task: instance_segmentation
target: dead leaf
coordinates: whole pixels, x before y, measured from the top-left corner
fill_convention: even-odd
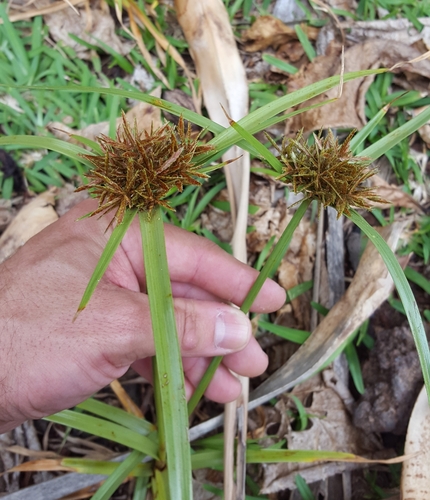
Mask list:
[[[415,403],[409,423],[405,444],[405,454],[417,454],[403,464],[401,482],[401,491],[403,500],[427,500],[430,496],[430,476],[428,473],[428,466],[430,462],[430,408],[427,393],[425,387],[423,387]]]
[[[297,35],[295,29],[285,24],[278,18],[271,16],[259,16],[250,28],[242,33],[241,41],[244,43],[244,49],[248,52],[256,52],[271,47],[276,49],[282,45],[291,41],[297,40]],[[318,33],[318,29],[307,25],[300,25],[305,32],[310,40],[316,40]]]
[[[423,140],[430,149],[430,121],[418,129],[418,132]],[[413,109],[413,115],[416,116],[418,115],[426,109],[425,107],[420,107],[422,108],[417,108]]]
[[[37,458],[59,458],[60,455],[52,451],[44,450],[33,450],[17,445],[13,445],[6,448],[7,451],[13,453],[28,457]]]
[[[8,473],[13,472],[19,472],[42,471],[60,471],[73,472],[74,468],[62,465],[63,458],[53,459],[45,459],[38,459],[22,463],[12,468],[7,471]]]
[[[385,204],[379,203],[372,203],[375,207],[388,208],[392,205],[399,207],[410,208],[415,210],[420,214],[424,213],[422,208],[418,202],[410,195],[402,190],[398,185],[390,184],[378,175],[374,175],[369,179],[370,185],[376,187],[376,194],[385,200],[386,200],[390,203]]]
[[[13,207],[11,200],[0,199],[0,232],[4,230],[8,225],[11,221],[14,215],[13,212],[14,212]]]
[[[55,208],[57,213],[60,218],[66,213],[73,207],[85,199],[89,198],[89,194],[88,191],[82,191],[78,193],[75,192],[76,186],[70,183],[66,183],[60,188],[58,188],[56,195],[56,204]]]
[[[329,8],[334,9],[340,9],[346,11],[353,12],[355,13],[357,6],[357,2],[354,0],[325,0],[324,2]]]
[[[85,59],[90,59],[90,49],[73,40],[68,34],[72,34],[93,45],[98,45],[98,39],[121,55],[127,55],[132,49],[134,44],[120,39],[115,32],[115,24],[110,14],[107,4],[100,2],[97,6],[92,3],[90,9],[88,6],[78,7],[80,15],[77,15],[71,8],[61,10],[44,16],[44,20],[49,29],[49,33],[56,42],[60,41],[74,49],[78,57]]]
[[[354,128],[361,129],[366,123],[364,108],[365,102],[365,95],[374,77],[359,78],[344,84],[342,97],[331,103],[295,116],[286,122],[286,135],[292,135],[303,128],[305,133],[323,128]],[[345,73],[380,67],[391,67],[400,61],[408,61],[422,54],[417,49],[403,43],[377,39],[373,39],[353,46],[345,51]],[[301,68],[299,72],[291,77],[289,81],[289,91],[294,91],[333,75],[340,73],[340,49],[334,50],[332,45],[332,51],[327,55],[317,57],[312,62]],[[420,76],[430,81],[430,61],[426,60],[414,64],[404,63],[400,71],[405,72],[409,78]],[[336,98],[338,94],[338,88],[333,88],[327,92],[303,103],[299,108],[320,103],[327,100]]]
[[[39,195],[23,207],[3,233],[0,239],[0,263],[7,259],[15,253],[17,249],[23,245],[33,236],[49,225],[57,220],[58,216],[54,209],[55,190],[49,190]]]
[[[114,392],[123,407],[127,412],[140,418],[143,418],[143,414],[139,407],[135,403],[124,389],[121,384],[118,380],[114,380],[110,385],[111,388]]]
[[[294,233],[289,249],[280,266],[278,272],[278,282],[286,291],[299,284],[313,279],[313,272],[316,248],[316,235],[315,226],[310,224],[309,221],[302,219],[297,229]],[[300,329],[309,330],[310,326],[310,309],[309,294],[303,294],[291,302],[292,312],[296,322],[294,327]],[[286,311],[278,316],[276,323],[280,325],[290,326],[290,313]]]
[[[233,230],[231,217],[231,213],[220,209],[210,204],[209,204],[201,216],[201,222],[203,227],[215,235],[222,242],[228,243],[231,241],[233,234]],[[227,189],[223,189],[216,197],[216,201],[228,201],[228,193]]]
[[[276,191],[276,185],[273,181],[260,178],[255,176],[251,176],[250,185],[249,204],[259,207],[257,213],[248,216],[248,226],[253,226],[255,229],[247,235],[247,246],[248,252],[252,254],[261,252],[269,240],[272,236],[279,237],[285,228],[287,223],[286,214],[286,201],[283,189]]]
[[[368,456],[372,458],[387,458],[387,455],[382,455],[378,452],[382,448],[375,436],[370,434],[368,435],[353,426],[349,413],[345,407],[342,400],[334,390],[323,383],[320,374],[295,388],[294,393],[304,400],[309,399],[313,400],[311,406],[306,408],[307,413],[312,415],[310,428],[298,432],[292,430],[290,425],[286,436],[289,450],[329,450]],[[361,463],[329,462],[317,462],[313,463],[291,463],[269,464],[263,465],[264,475],[262,494],[274,493],[284,489],[296,489],[294,477],[298,473],[309,483],[325,479],[336,474],[362,467]]]
[[[48,14],[71,8],[74,9],[78,5],[83,3],[87,0],[68,0],[69,4],[62,0],[55,2],[38,2],[38,7],[29,9],[28,8],[37,2],[19,2],[17,1],[9,3],[11,8],[8,14],[9,22],[14,22],[32,18],[36,16]],[[4,22],[0,19],[0,25]]]
[[[250,406],[254,407],[287,390],[313,375],[367,318],[387,299],[393,288],[393,281],[382,259],[374,246],[369,243],[364,252],[353,280],[343,297],[329,312],[309,338],[289,360],[283,367],[273,374],[252,393]],[[391,248],[395,248],[405,224],[398,222],[382,228],[381,233]]]
[[[179,21],[189,44],[190,51],[196,65],[197,73],[200,77],[205,105],[212,120],[225,126],[229,125],[228,119],[221,107],[223,107],[231,118],[236,121],[246,115],[248,108],[248,95],[246,74],[236,44],[226,9],[221,0],[212,0],[193,4],[187,0],[176,0],[175,4]],[[249,154],[234,146],[223,157],[223,161],[242,157],[226,168],[227,183],[231,199],[233,223],[240,227],[241,236],[233,235],[240,246],[240,255],[235,256],[243,261],[246,261],[245,241],[249,184]]]
[[[364,42],[370,38],[375,38],[388,40],[405,44],[412,45],[421,40],[423,41],[428,50],[430,50],[430,18],[419,18],[418,20],[423,26],[422,30],[418,31],[408,19],[392,19],[368,21],[346,21],[341,23],[341,27],[346,30],[351,38],[357,42]]]

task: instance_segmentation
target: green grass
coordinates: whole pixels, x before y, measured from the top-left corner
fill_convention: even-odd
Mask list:
[[[127,58],[117,53],[105,43],[94,38],[90,44],[71,34],[73,40],[92,50],[90,61],[81,60],[73,49],[58,43],[53,46],[47,44],[48,29],[40,16],[28,21],[9,23],[4,7],[0,4],[0,17],[3,21],[0,30],[0,69],[3,84],[61,86],[72,83],[81,86],[106,87],[119,87],[138,90],[121,78],[107,78],[103,69],[117,66],[126,74],[132,73],[135,66],[142,65],[151,75],[151,69],[135,46]],[[116,118],[120,115],[120,109],[127,109],[129,105],[124,97],[76,92],[67,93],[56,91],[23,92],[10,88],[6,92],[0,91],[0,130],[6,135],[28,135],[53,137],[46,127],[53,121],[66,123],[73,129],[81,129],[91,124],[106,121],[110,122],[109,135],[114,134]],[[21,166],[29,187],[33,192],[42,192],[49,186],[60,186],[66,181],[77,181],[85,170],[74,161],[51,153],[39,161],[22,164],[23,151],[16,151],[13,146],[4,147]],[[190,94],[189,89],[174,60],[167,55],[167,64],[164,71],[171,87],[181,89]],[[0,174],[0,196],[10,198],[13,191],[13,181]],[[155,42],[148,30],[142,30],[142,37],[148,51],[155,48]],[[164,15],[166,8],[157,6],[158,23],[165,27]],[[184,51],[188,44],[171,38],[171,44]],[[165,86],[154,76],[154,86]],[[127,40],[129,36],[122,28],[119,33]],[[107,56],[110,60],[107,65],[103,62]]]
[[[3,83],[27,85],[35,84],[64,85],[69,82],[74,82],[80,85],[99,85],[110,86],[114,84],[100,73],[101,63],[98,55],[94,55],[92,61],[87,63],[79,59],[71,48],[58,45],[54,48],[47,45],[44,40],[48,34],[47,27],[43,25],[41,17],[36,17],[31,21],[11,24],[6,21],[0,32],[0,67]],[[126,108],[126,101],[112,96],[102,96],[96,93],[91,95],[75,92],[67,94],[53,91],[47,92],[21,92],[11,88],[6,92],[0,92],[0,128],[6,136],[17,135],[52,136],[46,129],[52,121],[64,122],[76,129],[105,120],[112,120],[112,109]],[[82,168],[74,161],[55,153],[49,153],[41,159],[23,167],[23,173],[27,180],[30,189],[35,192],[44,191],[50,185],[61,186],[65,180],[74,180],[82,174]],[[3,197],[10,197],[10,181],[4,178],[0,188]],[[22,154],[11,147],[5,147],[20,165]],[[4,11],[0,5],[0,16],[5,20]]]

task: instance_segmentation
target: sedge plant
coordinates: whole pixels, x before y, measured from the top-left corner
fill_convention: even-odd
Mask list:
[[[323,206],[331,206],[357,224],[377,247],[392,275],[410,323],[420,358],[426,386],[430,389],[430,355],[420,315],[408,283],[395,257],[379,234],[367,224],[356,208],[370,208],[371,201],[378,201],[377,195],[363,183],[374,173],[369,164],[430,119],[430,107],[356,156],[354,152],[387,109],[382,110],[367,127],[341,144],[330,133],[325,137],[316,134],[314,146],[309,146],[301,134],[291,141],[284,140],[274,155],[255,138],[253,134],[304,110],[282,114],[287,110],[339,84],[341,77],[335,76],[316,83],[268,103],[226,129],[199,115],[179,106],[139,92],[108,88],[67,86],[55,87],[55,91],[93,93],[131,98],[150,103],[181,117],[177,126],[166,124],[159,129],[141,133],[124,119],[115,139],[102,136],[97,143],[85,143],[94,149],[92,154],[78,146],[48,137],[15,136],[1,137],[0,144],[16,147],[44,147],[80,161],[89,168],[89,183],[79,189],[87,189],[99,198],[99,206],[90,216],[113,211],[112,233],[86,290],[78,311],[84,317],[84,309],[133,219],[138,216],[141,230],[147,286],[156,352],[154,367],[155,402],[157,417],[155,425],[116,409],[108,410],[105,404],[90,400],[79,405],[78,411],[66,410],[46,419],[116,441],[133,450],[122,463],[100,463],[67,459],[59,461],[65,469],[89,473],[103,470],[111,475],[94,496],[96,500],[108,499],[116,488],[129,476],[138,477],[136,489],[140,494],[150,487],[158,499],[192,499],[191,471],[196,468],[222,465],[222,451],[219,442],[201,440],[199,450],[191,453],[187,432],[189,417],[222,359],[215,357],[187,407],[185,396],[183,377],[165,249],[162,212],[173,207],[168,195],[201,184],[215,167],[211,164],[226,149],[237,143],[269,164],[268,173],[292,185],[294,191],[303,193],[303,199],[286,229],[267,258],[256,281],[241,307],[247,313],[266,278],[273,273],[286,251],[295,229],[312,201],[316,200]],[[266,450],[254,442],[248,449],[246,456],[248,463],[326,460],[356,460],[353,455],[328,452],[305,452],[280,449]],[[215,136],[207,145],[192,137],[190,126],[185,126],[184,120],[197,124],[210,130]],[[343,81],[386,71],[386,69],[355,72],[344,75]],[[53,90],[53,86],[21,87],[15,85],[14,89]]]

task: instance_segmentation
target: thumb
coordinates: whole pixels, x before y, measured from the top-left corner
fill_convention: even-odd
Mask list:
[[[246,315],[238,309],[220,302],[178,298],[174,302],[178,340],[183,357],[210,357],[229,354],[243,349],[248,343],[252,335],[251,323]],[[144,294],[122,289],[110,303],[110,308],[95,307],[98,312],[103,311],[104,321],[104,337],[103,356],[118,368],[130,366],[134,361],[154,355],[155,351],[149,309],[148,297]]]
[[[251,324],[247,316],[240,310],[226,304],[210,301],[182,299],[175,299],[175,309],[177,329],[182,355],[186,357],[194,357],[199,356],[209,357],[228,354],[243,349],[249,342],[252,332]]]

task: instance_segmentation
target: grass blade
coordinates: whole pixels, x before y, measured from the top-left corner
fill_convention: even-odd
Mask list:
[[[69,427],[122,444],[130,448],[150,456],[158,460],[158,448],[157,444],[147,437],[137,433],[122,426],[108,421],[71,410],[65,410],[56,414],[44,418],[45,420],[63,425]]]
[[[106,419],[119,424],[142,435],[147,435],[157,430],[156,427],[151,423],[127,412],[120,408],[115,407],[94,399],[90,398],[78,405],[76,407],[89,413],[93,413]]]
[[[121,242],[126,232],[133,220],[136,214],[136,210],[126,210],[124,215],[123,222],[115,227],[105,247],[86,288],[74,319],[76,319],[78,314],[85,309],[100,280],[103,276],[114,254]]]
[[[107,479],[92,497],[92,500],[109,500],[115,491],[130,474],[137,465],[141,462],[145,455],[138,451],[134,450],[123,462],[121,462],[114,472]]]
[[[366,222],[362,216],[358,214],[355,210],[351,210],[351,215],[349,217],[366,235],[375,246],[383,259],[392,277],[405,310],[417,349],[420,361],[427,392],[430,404],[430,353],[425,331],[416,301],[406,277],[395,256],[379,233]]]
[[[424,276],[408,266],[405,270],[405,274],[406,278],[422,288],[426,293],[430,294],[430,281],[425,278]]]
[[[16,146],[20,148],[29,148],[36,149],[43,148],[57,152],[76,160],[90,167],[92,166],[90,162],[81,156],[83,154],[88,154],[88,152],[83,148],[52,137],[45,137],[25,135],[17,135],[13,136],[6,136],[0,137],[0,146]]]
[[[96,474],[94,475],[102,474],[109,475],[114,473],[122,465],[120,463],[112,461],[94,460],[78,458],[64,458],[61,462],[62,465],[70,470],[83,474]],[[139,463],[129,472],[129,476],[144,478],[152,475],[152,469],[153,463]]]
[[[311,62],[316,57],[316,53],[314,48],[310,42],[306,34],[298,23],[295,26],[295,30],[298,38],[308,58]]]
[[[298,69],[294,66],[270,54],[266,54],[268,53],[262,55],[262,60],[286,73],[290,74],[294,74],[298,72]]]
[[[384,154],[401,141],[412,134],[419,128],[427,123],[430,119],[430,106],[428,108],[378,141],[365,149],[360,154],[363,156],[369,157],[373,159],[377,159]]]
[[[355,345],[351,342],[345,346],[344,352],[347,360],[349,370],[354,383],[355,387],[360,394],[364,394],[365,390],[362,375],[360,363]]]
[[[377,114],[373,116],[371,120],[367,122],[367,123],[353,138],[350,143],[350,147],[351,151],[355,152],[358,148],[370,134],[386,114],[390,106],[389,104],[381,109]]]
[[[282,173],[283,169],[283,165],[280,160],[273,155],[266,147],[251,134],[236,122],[230,119],[229,118],[229,122],[232,128],[236,130],[245,141],[252,146],[271,167],[278,173]]]
[[[296,329],[274,324],[269,322],[263,321],[258,322],[259,327],[285,339],[298,344],[303,344],[311,334],[311,332]]]
[[[15,88],[21,90],[47,90],[84,93],[97,93],[99,94],[123,97],[127,99],[133,99],[151,104],[172,114],[178,116],[183,116],[183,118],[212,132],[217,134],[224,130],[224,127],[215,123],[199,114],[188,109],[165,100],[137,91],[133,91],[114,88],[108,88],[88,86],[70,85],[63,86],[55,85],[27,86],[7,84],[0,84],[0,88]]]

